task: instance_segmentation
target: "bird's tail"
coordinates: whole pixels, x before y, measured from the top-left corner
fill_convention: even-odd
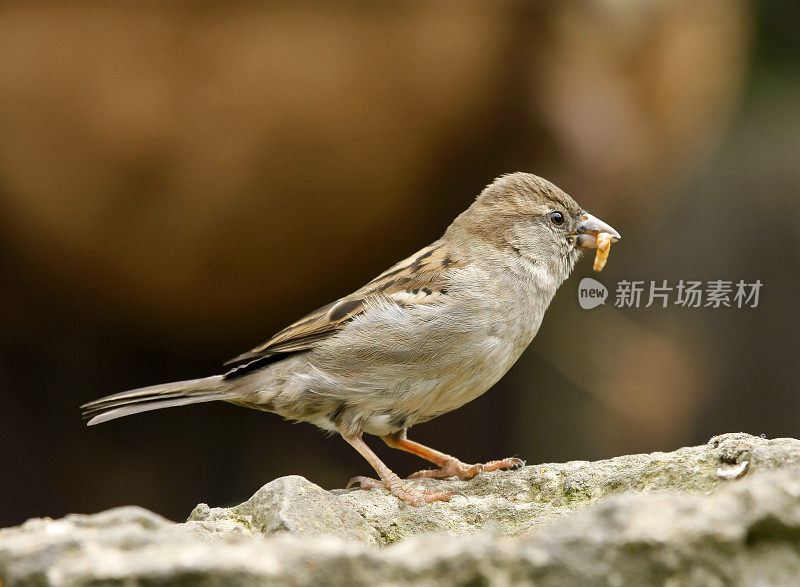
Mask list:
[[[89,426],[134,414],[165,408],[225,399],[229,397],[222,382],[223,377],[219,375],[205,378],[169,383],[132,390],[109,396],[81,405],[82,414]]]

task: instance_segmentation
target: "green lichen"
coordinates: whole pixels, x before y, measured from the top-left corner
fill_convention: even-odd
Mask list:
[[[403,535],[397,523],[392,522],[387,526],[376,526],[379,536],[380,545],[385,546],[396,542],[402,539]]]

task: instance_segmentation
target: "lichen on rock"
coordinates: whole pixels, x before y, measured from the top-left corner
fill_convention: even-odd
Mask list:
[[[471,480],[418,480],[419,485],[462,491],[468,498],[414,508],[382,490],[325,490],[296,475],[269,482],[244,503],[228,509],[197,505],[185,524],[175,524],[141,508],[123,507],[92,515],[70,515],[61,520],[33,519],[18,527],[0,530],[0,577],[9,585],[23,583],[55,585],[155,583],[226,584],[414,584],[513,583],[606,585],[611,584],[790,584],[800,575],[800,440],[789,439],[768,440],[745,434],[727,434],[713,438],[706,445],[669,452],[624,456],[601,461],[535,465],[518,470],[488,473]]]

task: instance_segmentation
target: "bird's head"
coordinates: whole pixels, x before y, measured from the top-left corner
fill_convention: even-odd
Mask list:
[[[614,228],[587,212],[570,196],[549,181],[531,174],[518,172],[501,176],[483,190],[474,203],[453,224],[452,230],[490,244],[499,249],[520,256],[537,266],[545,268],[563,280],[568,276],[583,249],[596,248],[597,244],[595,237],[603,231],[612,234],[615,241],[622,238]]]

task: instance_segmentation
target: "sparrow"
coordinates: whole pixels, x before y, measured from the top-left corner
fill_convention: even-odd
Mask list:
[[[214,401],[222,401],[277,414],[288,420],[312,423],[326,431],[336,432],[367,460],[379,478],[355,477],[347,486],[358,483],[363,488],[385,488],[402,500],[416,505],[449,500],[459,492],[419,489],[397,475],[364,443],[363,434],[379,436],[389,447],[407,451],[435,464],[436,468],[415,473],[409,478],[456,476],[465,480],[486,471],[518,467],[524,464],[519,458],[508,458],[473,465],[408,439],[406,430],[469,403],[492,387],[512,366],[535,337],[545,313],[559,286],[568,278],[583,249],[597,247],[597,235],[608,232],[617,241],[620,233],[587,212],[570,196],[550,182],[530,173],[505,174],[483,189],[469,208],[457,217],[438,240],[385,271],[353,293],[316,310],[275,334],[266,342],[226,363],[229,368],[224,374],[137,389],[98,399],[80,406],[89,426],[150,410]]]

